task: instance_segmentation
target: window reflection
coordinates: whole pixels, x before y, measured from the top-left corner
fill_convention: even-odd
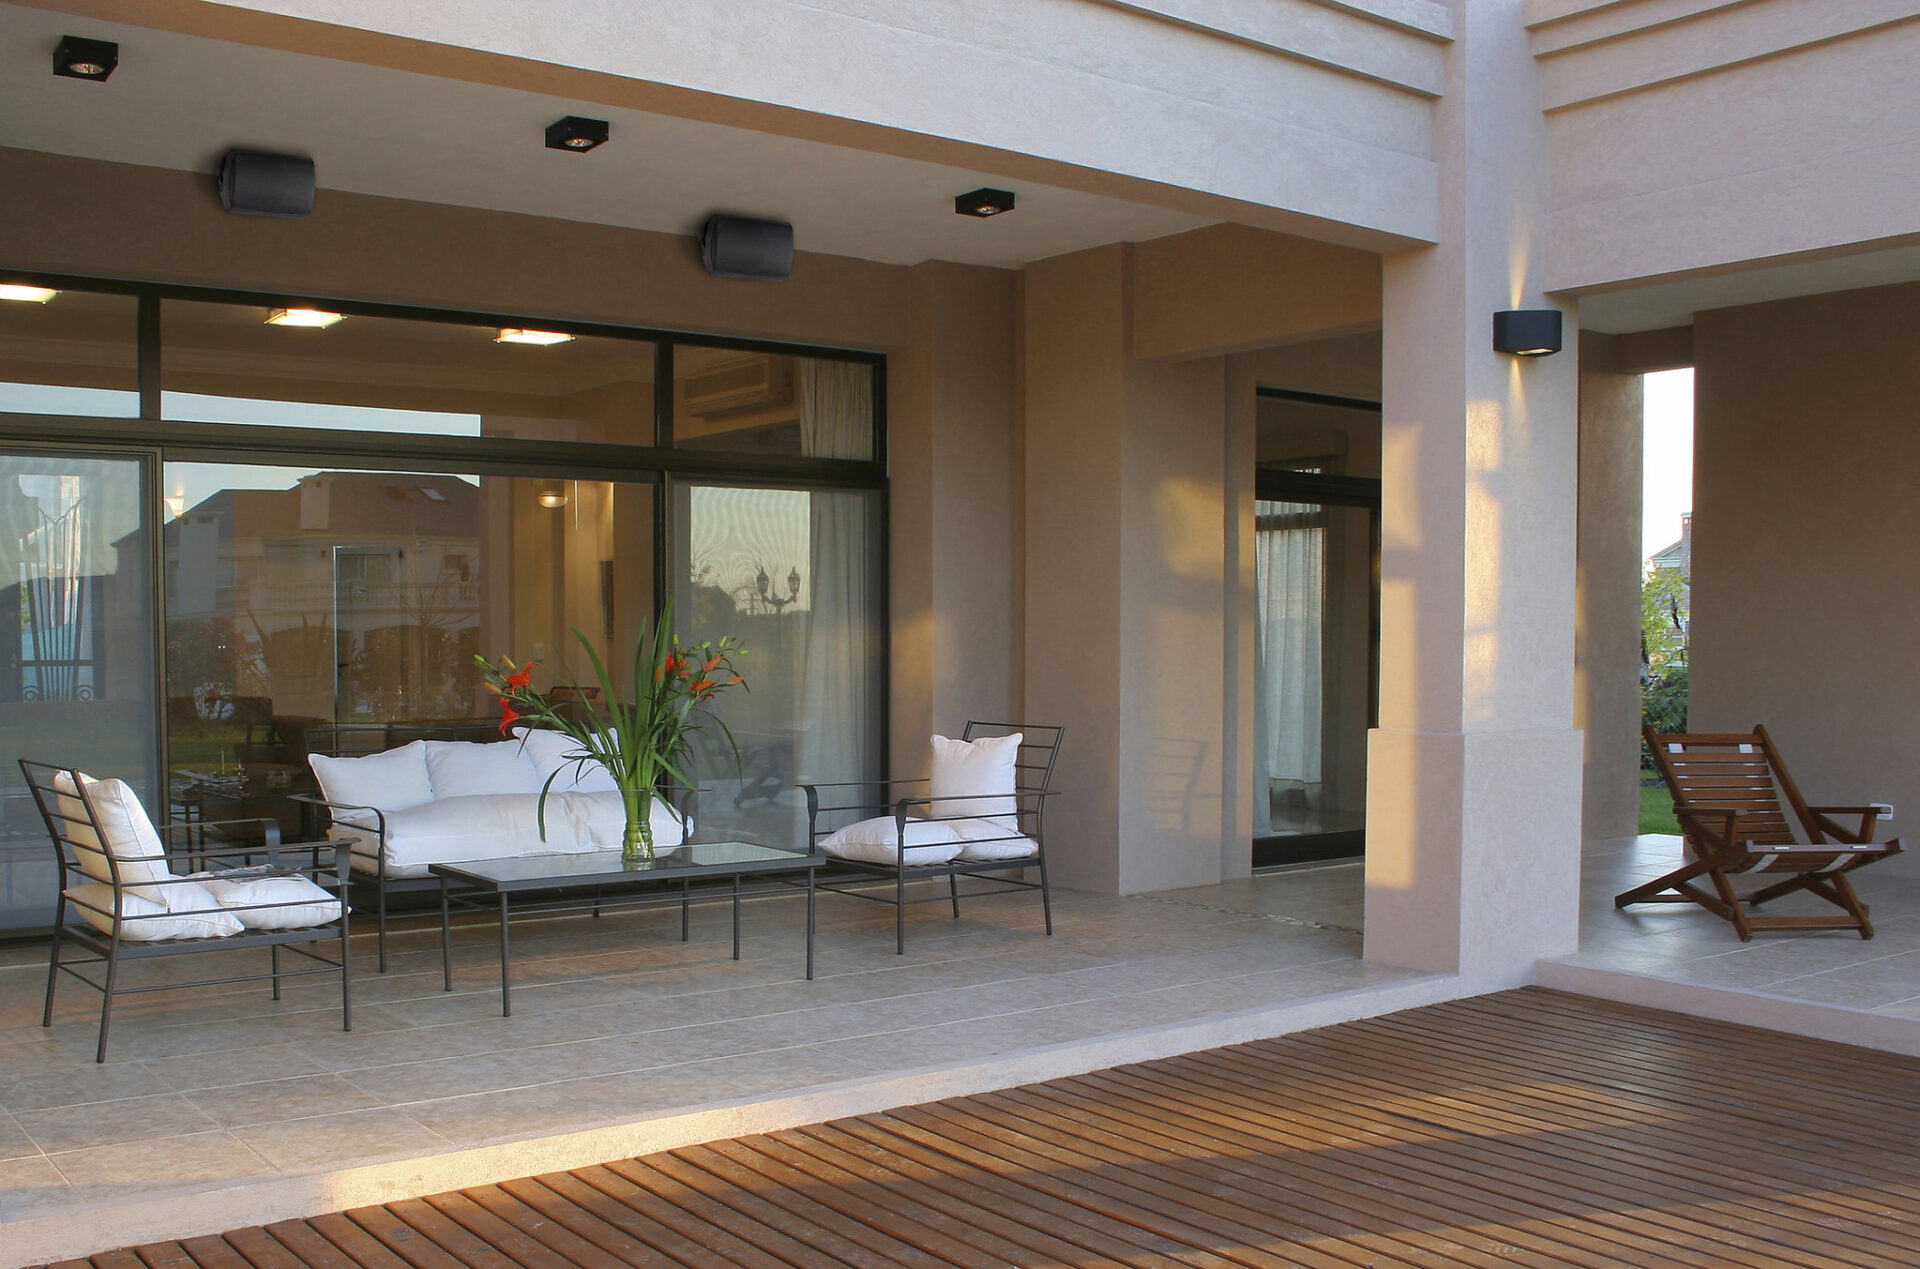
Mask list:
[[[781,454],[869,461],[873,456],[873,370],[867,363],[678,344],[674,350],[674,443],[680,447],[750,454]]]
[[[163,529],[170,765],[177,792],[208,791],[298,824],[287,796],[308,786],[303,733],[316,724],[476,723],[497,717],[473,664],[476,653],[540,662],[539,686],[567,681],[566,665],[587,672],[570,627],[581,629],[602,656],[630,642],[652,605],[652,489],[640,484],[465,475],[172,463],[164,471],[168,519]]]
[[[136,361],[137,302],[134,297],[59,290],[43,302],[0,300],[0,411],[131,418],[139,415]]]
[[[551,343],[505,342],[496,327],[352,315],[327,328],[269,325],[267,308],[168,300],[162,302],[162,413],[165,418],[205,422],[362,430],[405,434],[504,437],[647,445],[654,443],[654,344],[644,341],[579,335]]]

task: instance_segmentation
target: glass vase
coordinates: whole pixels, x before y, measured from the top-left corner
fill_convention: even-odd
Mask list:
[[[622,790],[625,815],[622,842],[622,858],[624,863],[651,863],[654,858],[654,845],[650,814],[651,795],[649,791],[636,789]]]

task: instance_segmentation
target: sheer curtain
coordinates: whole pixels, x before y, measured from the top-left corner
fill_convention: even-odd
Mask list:
[[[1313,504],[1261,501],[1256,503],[1257,638],[1256,643],[1256,748],[1255,835],[1264,836],[1278,832],[1274,812],[1286,808],[1309,810],[1318,805],[1322,775],[1323,656],[1326,516],[1323,509]]]
[[[802,704],[807,727],[799,750],[799,779],[831,781],[877,777],[879,630],[874,617],[873,542],[868,523],[871,494],[815,490],[810,493],[811,616],[803,678]],[[797,368],[803,453],[814,458],[866,458],[872,451],[873,410],[870,367],[861,364],[801,358]]]

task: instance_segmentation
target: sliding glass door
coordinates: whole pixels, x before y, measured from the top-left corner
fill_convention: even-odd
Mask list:
[[[880,496],[869,490],[746,487],[682,483],[673,488],[673,537],[675,623],[689,642],[733,634],[748,650],[738,663],[750,690],[721,697],[722,715],[733,744],[716,727],[700,735],[692,773],[701,785],[700,822],[703,837],[726,836],[778,844],[798,844],[805,839],[805,806],[796,782],[875,779],[881,774],[884,745],[884,633],[882,617]]]
[[[24,757],[81,767],[99,776],[124,778],[150,807],[159,793],[155,688],[155,622],[152,565],[152,464],[145,456],[76,451],[60,453],[0,449],[0,618],[13,633],[0,643],[0,803],[0,934],[48,925],[57,875],[51,845],[14,759]]]

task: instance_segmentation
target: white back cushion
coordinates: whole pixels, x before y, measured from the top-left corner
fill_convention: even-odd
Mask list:
[[[315,754],[308,758],[324,797],[329,801],[376,808],[389,814],[432,801],[434,792],[428,776],[426,742],[415,741],[401,747],[360,757],[338,758]],[[373,828],[377,822],[371,813],[343,811],[334,813],[335,820]]]
[[[1011,830],[1018,806],[1014,797],[1017,757],[1024,734],[1018,733],[966,742],[935,735],[931,739],[931,796],[935,799],[955,798],[961,800],[934,802],[928,811],[930,818],[997,817]]]
[[[576,761],[585,750],[576,741],[560,732],[541,728],[522,728],[517,732],[526,755],[533,765],[542,786],[552,776],[551,792],[618,792],[618,785],[602,764],[594,760]]]
[[[933,820],[907,819],[903,830],[894,816],[883,816],[860,821],[840,829],[820,841],[819,846],[824,852],[839,858],[891,865],[903,856],[907,866],[946,863],[959,854],[964,844],[951,825]]]
[[[499,794],[538,793],[542,783],[533,761],[520,744],[510,740],[501,742],[425,741],[425,762],[432,799]]]
[[[61,823],[62,832],[72,843],[82,872],[100,882],[112,882],[114,875],[107,853],[118,863],[119,882],[164,909],[168,901],[166,887],[145,886],[141,883],[162,881],[172,877],[159,836],[129,785],[118,779],[97,780],[81,773],[80,780],[100,826],[100,835],[94,832],[70,774],[61,771],[54,778],[57,811],[68,818]]]

